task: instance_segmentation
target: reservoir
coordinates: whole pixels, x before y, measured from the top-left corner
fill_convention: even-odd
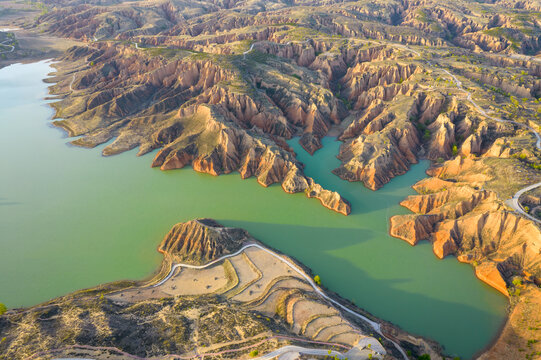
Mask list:
[[[302,262],[320,276],[324,286],[380,318],[393,322],[409,332],[429,337],[443,344],[449,354],[468,358],[488,344],[496,335],[504,320],[507,302],[505,297],[476,278],[471,267],[451,257],[439,261],[433,254],[429,242],[423,242],[415,247],[388,235],[388,217],[408,211],[397,205],[403,198],[414,193],[410,186],[424,177],[428,162],[422,162],[375,193],[361,184],[345,182],[329,172],[340,164],[336,157],[340,143],[331,138],[324,138],[324,148],[310,156],[294,140],[290,143],[306,166],[305,172],[326,188],[340,192],[352,204],[352,214],[347,217],[324,208],[317,199],[308,199],[303,194],[287,195],[278,184],[265,189],[253,179],[242,180],[237,173],[215,177],[194,172],[190,167],[166,172],[150,168],[153,154],[137,158],[134,151],[110,157],[101,157],[101,149],[83,149],[69,145],[65,133],[51,126],[52,109],[46,104],[47,86],[42,80],[53,70],[46,61],[32,64],[16,64],[0,70],[0,301],[10,307],[31,306],[72,291],[115,280],[144,278],[153,272],[162,258],[155,248],[173,224],[200,217],[214,218],[225,225],[245,228],[260,241]]]

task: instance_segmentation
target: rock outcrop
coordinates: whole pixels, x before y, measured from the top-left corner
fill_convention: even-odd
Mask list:
[[[304,134],[300,143],[312,153],[320,147],[320,138],[326,134],[332,122],[339,121],[337,101],[326,87],[324,78],[315,77],[306,94],[306,86],[300,83],[295,87],[287,86],[286,79],[277,74],[271,75],[272,66],[264,68],[247,79],[239,79],[239,73],[210,59],[186,58],[169,60],[162,57],[145,57],[141,62],[139,51],[121,45],[102,44],[92,49],[73,48],[66,55],[66,59],[87,62],[87,66],[71,77],[70,84],[74,91],[66,98],[55,105],[57,112],[56,117],[63,117],[54,124],[67,130],[70,136],[83,136],[72,142],[77,145],[91,147],[115,138],[103,151],[103,155],[112,155],[138,147],[140,155],[160,148],[151,165],[165,170],[178,169],[190,164],[197,171],[217,175],[238,171],[243,179],[255,176],[261,185],[266,186],[282,182],[284,190],[291,193],[304,191],[310,197],[318,197],[324,206],[346,215],[350,213],[350,205],[338,194],[324,189],[302,173],[302,167],[285,141],[301,130]],[[259,89],[264,89],[268,95],[251,90],[251,81],[256,82]]]
[[[248,242],[250,238],[247,232],[241,229],[224,227],[213,220],[209,219],[199,219],[177,224],[172,228],[162,241],[157,250],[176,263],[188,263],[196,265],[204,264],[228,254],[238,251],[244,243]]]
[[[541,278],[541,231],[533,222],[506,211],[506,207],[494,192],[473,187],[465,182],[444,181],[439,178],[429,178],[417,184],[415,189],[424,195],[412,195],[400,203],[416,214],[395,216],[391,218],[391,235],[405,240],[414,245],[421,240],[428,240],[433,244],[434,254],[440,258],[450,255],[456,255],[458,260],[474,264],[476,276],[506,295],[513,276],[519,275],[537,283]],[[449,172],[439,171],[440,174]],[[463,167],[462,172],[467,172]]]

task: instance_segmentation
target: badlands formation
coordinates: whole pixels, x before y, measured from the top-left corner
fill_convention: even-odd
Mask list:
[[[400,203],[413,213],[390,219],[390,234],[413,245],[422,240],[430,241],[438,258],[454,255],[460,261],[472,264],[478,277],[510,298],[510,317],[497,341],[480,357],[487,359],[532,359],[540,357],[541,235],[539,228],[541,195],[534,185],[541,182],[540,140],[541,57],[541,3],[537,0],[448,1],[418,0],[346,1],[321,0],[311,1],[109,1],[45,0],[39,17],[14,18],[11,23],[28,31],[78,43],[57,57],[55,76],[50,79],[57,126],[66,130],[77,146],[90,147],[107,143],[102,153],[107,156],[137,148],[139,155],[156,151],[152,165],[165,171],[190,166],[195,170],[215,175],[237,172],[243,178],[255,177],[262,186],[281,184],[284,191],[318,198],[324,206],[347,216],[353,210],[346,199],[304,174],[302,165],[286,141],[296,137],[304,149],[312,154],[322,146],[321,138],[334,135],[342,143],[337,157],[341,164],[331,171],[341,178],[377,190],[421,159],[431,160],[428,177],[414,186],[417,192]],[[156,327],[172,316],[175,329],[157,328],[156,334],[172,332],[186,343],[173,351],[187,353],[200,346],[220,347],[208,339],[216,335],[221,343],[239,341],[222,328],[194,338],[183,332],[197,314],[219,312],[229,321],[248,322],[244,340],[274,328],[312,340],[333,341],[352,348],[370,331],[320,299],[305,281],[278,267],[268,274],[257,261],[271,261],[252,247],[214,267],[203,270],[183,269],[155,288],[120,290],[129,284],[116,284],[53,301],[52,310],[33,309],[8,315],[17,322],[1,320],[5,330],[22,335],[0,343],[0,349],[7,351],[18,344],[26,355],[41,349],[36,341],[24,342],[45,331],[33,323],[41,316],[73,320],[92,347],[120,346],[123,351],[155,356],[171,345],[158,336],[155,348],[126,335],[123,323],[106,319],[144,318],[149,327]],[[168,263],[191,261],[200,265],[240,248],[242,230],[227,230],[229,241],[213,233],[195,234],[183,224],[174,228],[160,247]],[[2,33],[2,56],[25,56],[23,49],[9,33]],[[420,348],[437,355],[425,341],[407,347],[399,334],[389,332],[402,346],[420,355]],[[190,286],[188,294],[185,284],[197,276],[216,277],[216,284]],[[108,342],[91,341],[91,333],[109,334]],[[384,336],[380,342],[390,356],[398,356]],[[51,336],[47,347],[62,346],[62,336]],[[329,323],[341,323],[339,334],[325,330]],[[195,296],[213,299],[204,310]],[[88,299],[100,295],[101,307]],[[235,312],[223,312],[225,300]],[[14,324],[34,324],[23,331]],[[79,333],[67,333],[64,339],[75,339]],[[282,340],[273,339],[276,349]],[[69,302],[71,314],[63,306]],[[83,313],[96,315],[80,318]]]

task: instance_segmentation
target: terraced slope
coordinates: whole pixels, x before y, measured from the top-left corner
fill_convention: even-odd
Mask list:
[[[426,340],[409,335],[387,323],[383,324],[379,334],[373,326],[375,319],[370,320],[362,315],[353,316],[359,309],[342,307],[316,287],[301,266],[291,260],[260,245],[243,230],[224,227],[208,218],[175,225],[160,246],[165,256],[161,274],[147,284],[127,283],[115,283],[77,292],[32,308],[11,310],[0,318],[0,330],[4,339],[0,342],[0,359],[16,359],[84,356],[99,359],[163,357],[173,354],[181,358],[198,358],[203,355],[210,359],[235,358],[249,358],[248,353],[256,350],[262,354],[293,344],[309,349],[328,349],[346,354],[349,359],[403,359],[403,348],[418,354],[430,353],[435,359],[439,358],[438,347]],[[200,265],[174,263],[173,269],[171,261],[180,259]],[[177,246],[181,241],[193,247]],[[206,249],[210,251],[197,252],[192,249]]]

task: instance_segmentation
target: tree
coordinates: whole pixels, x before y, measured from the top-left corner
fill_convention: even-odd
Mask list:
[[[249,354],[251,357],[255,357],[259,354],[258,350],[254,350],[249,353]]]
[[[2,315],[7,311],[7,307],[2,303],[0,303],[0,315]]]
[[[429,354],[424,354],[420,356],[419,355],[418,360],[431,360],[431,358]]]
[[[314,277],[314,281],[317,285],[321,285],[321,280],[319,275],[315,275]]]

